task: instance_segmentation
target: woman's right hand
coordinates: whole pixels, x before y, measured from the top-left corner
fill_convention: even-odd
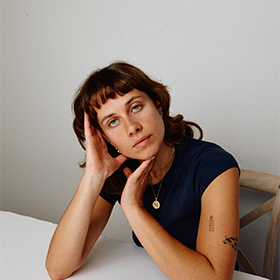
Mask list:
[[[109,218],[113,206],[108,202],[99,196],[100,190],[103,186],[106,179],[116,171],[127,158],[122,155],[116,158],[111,157],[109,153],[101,132],[93,127],[90,121],[89,115],[85,113],[84,125],[86,142],[86,168],[77,190],[74,196],[66,210],[58,225],[51,242],[46,262],[48,272],[52,279],[63,279],[67,278],[82,265],[88,254],[103,230]]]
[[[86,163],[85,174],[103,176],[105,180],[114,173],[128,158],[123,155],[119,155],[118,157],[114,158],[109,154],[106,143],[100,130],[96,128],[91,124],[89,115],[85,112],[84,119],[84,126],[86,142]]]

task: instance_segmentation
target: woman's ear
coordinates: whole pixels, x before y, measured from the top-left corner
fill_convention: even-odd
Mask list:
[[[105,140],[112,145],[112,144],[105,134],[106,133],[102,132],[102,135],[104,139]]]
[[[106,140],[108,142],[109,142],[104,133],[102,133],[102,135],[105,141]]]
[[[162,107],[159,101],[157,100],[154,101],[156,107],[160,114],[162,114]]]
[[[158,111],[161,116],[163,116],[163,111],[162,106],[158,106],[160,107],[157,107]]]
[[[114,148],[117,152],[119,155],[121,153],[115,145],[107,139],[106,135],[103,133],[102,135],[104,139],[107,143],[107,147],[108,145],[108,144],[113,147],[114,147]]]

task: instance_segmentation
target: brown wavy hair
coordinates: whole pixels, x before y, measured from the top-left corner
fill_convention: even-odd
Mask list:
[[[84,111],[89,114],[92,125],[101,130],[97,118],[97,114],[94,108],[99,108],[109,99],[115,98],[117,94],[122,96],[134,89],[144,92],[157,104],[162,107],[163,119],[165,127],[165,131],[164,140],[167,145],[181,144],[182,140],[186,137],[194,138],[196,128],[199,133],[198,139],[202,139],[203,133],[199,125],[193,122],[184,120],[182,115],[179,114],[173,117],[169,115],[170,103],[170,95],[166,86],[152,79],[141,70],[134,66],[125,62],[115,62],[110,65],[102,69],[98,69],[89,76],[80,87],[77,92],[73,104],[73,110],[74,114],[73,127],[79,142],[83,149],[85,149],[84,120]],[[138,161],[128,159],[105,183],[107,190],[111,193],[115,193],[120,194],[125,184],[126,178],[122,171],[124,166],[129,166],[134,171],[139,164]],[[112,156],[117,156],[118,154],[111,144],[107,142],[108,150]],[[86,161],[79,165],[85,168]]]

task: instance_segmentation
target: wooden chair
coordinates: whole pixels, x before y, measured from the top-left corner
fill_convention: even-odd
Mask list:
[[[273,197],[246,215],[240,219],[240,230],[244,227],[269,211],[272,210],[269,223],[267,234],[263,266],[263,276],[267,278],[272,279],[273,272],[273,268],[276,244],[280,218],[280,177],[278,176],[268,174],[249,170],[241,170],[240,181],[240,186],[243,187],[262,191],[270,193],[275,194]],[[238,256],[237,258],[239,263],[247,273],[258,275],[256,271],[250,262],[239,247]]]

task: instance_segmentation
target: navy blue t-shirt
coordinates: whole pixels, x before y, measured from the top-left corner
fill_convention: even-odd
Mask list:
[[[154,200],[154,195],[150,185],[148,185],[143,198],[144,208],[162,225],[165,230],[175,238],[188,247],[194,250],[196,249],[196,241],[201,210],[201,198],[205,190],[214,179],[225,171],[233,167],[239,167],[234,157],[219,146],[215,144],[191,138],[186,138],[183,146],[175,146],[175,156],[171,166],[164,178],[158,200],[161,206],[158,210],[151,207]],[[99,195],[114,205],[116,201],[120,201],[120,195],[114,195],[108,194],[104,187]],[[133,232],[133,240],[139,247],[141,244]],[[158,191],[159,183],[153,186],[156,194]],[[225,185],[225,192],[227,186]]]

